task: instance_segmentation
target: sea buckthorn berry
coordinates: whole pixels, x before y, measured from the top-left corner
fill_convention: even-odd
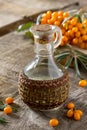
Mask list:
[[[50,11],[47,11],[47,15],[48,13],[51,17],[52,14],[52,11],[48,10]]]
[[[4,113],[7,114],[11,114],[12,112],[12,108],[10,106],[6,106],[4,109]]]
[[[79,37],[78,39],[80,44],[81,43],[83,42],[82,37]]]
[[[49,122],[49,125],[54,127],[58,125],[59,123],[59,121],[55,118],[53,120],[52,118]]]
[[[82,38],[84,41],[87,41],[87,35],[83,35]]]
[[[68,32],[68,36],[73,37],[74,35],[73,31],[71,30],[66,31]]]
[[[87,20],[86,18],[83,22],[83,23],[87,28]]]
[[[77,26],[80,31],[82,28],[82,23],[77,22],[79,23],[76,24],[76,28]]]
[[[81,49],[85,49],[85,42],[83,42],[79,44],[79,46]]]
[[[73,45],[77,45],[79,41],[78,38],[73,38],[72,43]]]
[[[78,30],[78,28],[77,27],[73,27],[72,30],[75,34]]]
[[[58,16],[63,16],[63,13],[65,12],[61,11],[58,11]]]
[[[46,18],[42,18],[41,20],[41,24],[46,24],[47,23],[47,19]]]
[[[55,22],[57,18],[55,17],[52,17],[51,19],[53,24]]]
[[[81,34],[79,30],[78,33],[77,31],[75,35],[77,38],[80,37],[80,33]]]
[[[63,14],[63,18],[65,18],[69,16],[69,13],[68,12],[64,12]]]
[[[68,40],[67,36],[62,36],[62,40],[65,44],[66,42],[67,44]]]
[[[73,109],[75,107],[74,103],[70,102],[67,104],[67,108],[69,109]]]
[[[58,16],[58,12],[53,12],[52,15],[52,17],[56,17],[57,18]]]
[[[78,112],[74,112],[74,119],[78,121],[79,120],[81,119],[80,113]]]
[[[86,34],[86,30],[84,29],[82,29],[81,32],[82,35],[85,35]]]
[[[79,86],[82,87],[83,87],[87,86],[87,81],[85,80],[80,80],[79,82]]]
[[[69,117],[69,118],[73,116],[74,112],[73,109],[71,109],[67,111],[67,117]]]
[[[59,21],[55,21],[54,24],[54,25],[59,26],[60,24],[60,22]]]
[[[78,109],[76,110],[74,110],[74,114],[76,112],[80,114],[81,117],[83,115],[83,111]]]
[[[6,103],[8,104],[12,104],[14,100],[12,97],[7,97],[5,100]]]
[[[74,28],[73,27],[70,23],[69,28],[70,29]]]
[[[78,20],[77,18],[72,18],[72,20],[70,22],[71,25],[75,26],[77,24]]]
[[[63,17],[62,16],[58,16],[57,19],[58,21],[62,22],[63,21]]]

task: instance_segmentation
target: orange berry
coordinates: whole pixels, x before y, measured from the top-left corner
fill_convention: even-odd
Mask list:
[[[62,28],[62,34],[64,35],[66,31],[64,30],[66,29]]]
[[[75,107],[74,103],[70,102],[67,104],[67,108],[69,109],[73,109]]]
[[[63,16],[63,13],[65,12],[61,11],[58,11],[58,16]]]
[[[72,41],[73,46],[74,45],[77,45],[79,41],[78,38],[74,38]]]
[[[69,37],[73,37],[74,35],[73,31],[72,30],[68,30],[67,33]]]
[[[72,30],[75,34],[78,30],[78,28],[77,27],[73,27]]]
[[[53,24],[53,21],[50,19],[48,19],[47,22],[49,24]]]
[[[83,35],[82,37],[83,41],[87,41],[87,35]]]
[[[54,127],[58,125],[59,123],[59,121],[55,118],[53,120],[52,118],[49,122],[49,125]]]
[[[83,42],[79,44],[79,46],[81,49],[85,49],[85,43]]]
[[[77,22],[79,23],[76,24],[76,28],[77,26],[80,31],[82,28],[82,23]]]
[[[72,29],[73,27],[74,26],[70,24],[69,27],[69,29]]]
[[[72,18],[72,20],[70,22],[71,25],[75,26],[77,24],[78,20],[77,18]]]
[[[75,109],[74,114],[76,112],[80,114],[81,117],[83,114],[82,110],[78,110],[80,109],[76,110]]]
[[[87,20],[86,18],[83,22],[83,23],[87,28]]]
[[[69,13],[68,12],[64,12],[63,14],[63,18],[65,18],[69,16]]]
[[[78,112],[74,112],[74,119],[78,121],[79,120],[81,119],[80,113]]]
[[[49,10],[48,12],[47,10],[47,14],[49,14],[51,18],[52,13],[53,12]]]
[[[65,44],[66,42],[67,44],[68,40],[67,36],[62,36],[62,40]]]
[[[80,37],[80,31],[79,31],[78,32],[77,31],[75,35],[77,38]]]
[[[81,43],[83,42],[82,37],[79,37],[78,39],[80,44]]]
[[[60,22],[59,21],[55,21],[54,24],[54,25],[59,26],[60,24]]]
[[[81,29],[81,33],[82,35],[86,35],[86,29]]]
[[[9,104],[13,103],[14,99],[11,97],[7,97],[5,100],[6,103]]]
[[[82,87],[83,87],[87,86],[87,81],[85,80],[80,80],[79,82],[79,86]]]
[[[58,21],[62,22],[63,18],[62,16],[58,16],[57,19]]]
[[[57,18],[58,16],[58,12],[53,12],[52,15],[52,17],[56,17]]]
[[[10,106],[6,106],[4,109],[4,113],[7,114],[11,114],[12,112],[12,108]]]
[[[42,18],[41,20],[41,24],[46,24],[47,23],[47,19],[46,18]]]
[[[73,116],[74,112],[73,109],[71,109],[67,111],[67,117],[69,117],[69,118]]]
[[[52,17],[51,20],[53,24],[55,22],[57,18],[56,17]]]

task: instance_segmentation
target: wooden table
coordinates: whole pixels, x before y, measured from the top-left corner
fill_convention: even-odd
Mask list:
[[[65,104],[59,111],[49,112],[43,112],[37,111],[37,112],[32,110],[22,102],[18,93],[18,77],[19,73],[24,67],[33,57],[34,56],[33,49],[33,45],[29,43],[31,42],[31,41],[27,39],[24,39],[22,35],[20,35],[15,32],[10,34],[9,34],[0,38],[0,69],[1,67],[0,74],[0,99],[2,100],[6,99],[4,98],[10,96],[14,97],[15,101],[16,104],[19,105],[18,110],[18,112],[14,114],[12,114],[9,116],[2,113],[4,112],[0,112],[0,116],[1,115],[6,118],[9,122],[6,126],[0,125],[0,130],[7,130],[5,129],[12,130],[52,130],[53,128],[49,126],[49,120],[54,117],[56,117],[58,118],[60,123],[56,130],[76,130],[77,128],[80,130],[86,130],[87,126],[87,114],[86,116],[87,111],[86,106],[87,108],[87,88],[82,88],[78,86],[78,79],[76,78],[75,71],[72,69],[69,70],[70,83],[70,87],[69,96],[66,102],[66,103],[70,101],[74,102],[76,104],[76,108],[81,109],[83,110],[84,114],[81,120],[79,121],[75,121],[71,119],[69,119],[65,116],[66,112],[66,109],[64,108]],[[86,72],[85,77],[87,77],[87,73]]]
[[[0,38],[0,69],[1,67],[0,74],[0,100],[4,100],[6,97],[10,96],[14,97],[15,101],[14,101],[18,108],[18,112],[10,115],[6,115],[2,112],[0,112],[0,116],[4,117],[5,118],[9,121],[8,124],[4,125],[1,125],[0,123],[0,130],[45,130],[78,130],[87,130],[87,88],[82,88],[78,86],[78,78],[76,77],[74,69],[69,69],[70,85],[69,95],[67,100],[65,104],[64,103],[60,110],[48,112],[44,112],[31,110],[28,106],[23,103],[18,93],[18,78],[19,72],[23,69],[25,65],[33,59],[34,55],[33,48],[33,44],[31,44],[32,41],[28,39],[25,39],[22,34],[18,34],[17,32],[12,32],[14,33],[10,33]],[[80,121],[76,121],[72,119],[69,119],[65,116],[66,112],[65,105],[70,101],[71,101],[75,103],[77,109],[79,109],[83,110],[84,114]],[[49,120],[54,117],[58,118],[59,122],[59,124],[58,126],[54,128],[49,126]],[[85,78],[87,78],[87,72],[86,72],[84,73],[83,73]],[[85,0],[83,1],[87,2]]]

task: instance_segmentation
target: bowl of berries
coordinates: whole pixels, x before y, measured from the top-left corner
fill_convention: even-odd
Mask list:
[[[59,26],[61,28],[62,32],[62,41],[60,46],[65,46],[67,44],[71,44],[69,45],[75,46],[81,49],[86,49],[87,51],[87,13],[82,10],[72,10],[70,11],[60,11],[56,12],[58,11],[52,12],[53,11],[48,11],[44,13],[39,15],[37,18],[37,23],[35,24],[51,24],[57,26]]]
[[[82,76],[80,72],[79,65],[80,64],[87,72],[87,12],[85,10],[81,9],[79,10],[61,11],[57,11],[51,12],[53,11],[48,11],[42,14],[41,14],[37,17],[37,21],[36,24],[49,24],[57,26],[61,28],[62,34],[62,41],[60,45],[55,51],[55,56],[58,62],[64,61],[62,62],[67,69],[69,66],[73,66],[75,68],[77,76],[80,76],[78,77],[82,78]]]

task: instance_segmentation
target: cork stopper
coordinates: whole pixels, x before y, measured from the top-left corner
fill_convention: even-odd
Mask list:
[[[49,31],[52,29],[50,25],[46,24],[42,25],[38,25],[34,26],[34,30],[36,31],[40,31],[44,32]]]
[[[49,43],[53,41],[53,37],[52,36],[51,38],[49,33],[45,33],[52,30],[52,27],[50,25],[46,24],[42,25],[38,25],[34,26],[34,30],[39,32],[40,34],[40,37],[36,38],[35,37],[35,41],[36,43],[45,44]],[[41,35],[40,31],[41,32],[43,33]]]

